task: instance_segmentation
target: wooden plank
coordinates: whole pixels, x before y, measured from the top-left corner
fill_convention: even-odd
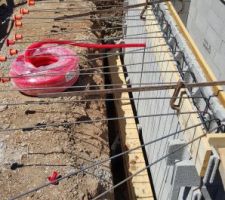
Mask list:
[[[190,152],[192,156],[192,158],[195,163],[197,171],[200,176],[204,176],[206,168],[208,164],[209,158],[211,154],[211,148],[206,137],[204,137],[199,140],[194,142],[193,144],[188,146]],[[178,115],[178,119],[180,123],[181,129],[184,129],[191,126],[201,123],[201,122],[197,114],[186,114]],[[204,134],[202,127],[198,126],[198,127],[188,130],[183,133],[184,139],[188,142],[192,141],[195,138],[200,136]],[[158,47],[151,48],[152,51],[165,51],[165,52],[169,51],[169,47],[167,46],[164,38],[151,38],[151,42],[158,45]],[[179,72],[174,72],[172,76],[171,73],[165,73],[160,77],[165,82],[178,82],[180,78]],[[166,71],[177,71],[176,62],[171,62],[165,63],[161,62],[163,63],[158,63],[159,70]],[[191,112],[196,110],[192,103],[189,99],[183,99],[181,107],[180,112]],[[146,26],[147,31],[152,32],[157,32],[153,35],[154,34],[148,35],[152,37],[155,36],[163,37],[162,32],[158,32],[162,29],[157,25],[152,26]],[[147,9],[147,18],[146,23],[150,25],[152,24],[156,24],[157,21],[154,21],[153,13],[151,9]],[[173,60],[173,54],[169,52],[167,53],[163,53],[163,60]],[[162,57],[161,53],[157,54],[154,54],[156,60],[160,60],[160,57]],[[173,95],[174,90],[170,90],[170,95]],[[152,20],[148,20],[150,15]]]
[[[216,149],[219,148],[225,148],[225,134],[213,133],[209,134],[208,133],[207,138],[208,140],[210,145],[215,147]]]
[[[132,200],[147,199],[152,200],[154,199],[152,190],[150,180],[148,176],[147,169],[138,175],[133,177],[128,183],[129,195],[129,199]],[[131,118],[131,119],[118,120],[119,127],[120,137],[122,143],[122,147],[123,151],[131,149],[141,145],[138,131],[135,120]],[[126,175],[127,177],[131,175],[144,168],[145,168],[145,161],[143,153],[141,149],[139,149],[132,152],[125,156],[124,162],[126,170]],[[134,115],[131,104],[130,100],[123,100],[119,101],[115,101],[116,109],[118,116],[132,116]],[[112,73],[111,78],[112,84],[126,84],[125,78],[123,73]],[[108,57],[109,65],[114,65],[121,66],[121,62],[119,56]],[[115,94],[114,97],[117,98],[129,99],[129,94],[126,92],[119,94]],[[116,68],[109,68],[111,72],[123,72],[123,69],[120,67]]]
[[[172,3],[170,2],[166,2],[166,4],[171,15],[176,23],[177,27],[179,31],[182,35],[186,41],[188,45],[196,59],[204,73],[208,81],[216,81],[217,79],[210,67],[207,63],[194,41],[188,32],[186,28],[176,11]],[[214,86],[213,89],[216,95],[218,91],[221,91],[218,96],[218,98],[223,106],[225,107],[225,93],[222,88],[221,86]]]

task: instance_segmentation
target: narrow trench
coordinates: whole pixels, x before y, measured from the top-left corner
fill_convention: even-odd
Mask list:
[[[10,25],[9,20],[6,19],[9,17],[13,14],[14,2],[13,0],[7,0],[5,5],[5,3],[4,3],[0,5],[0,51],[6,39],[13,27],[12,22]]]
[[[111,150],[110,156],[112,156],[120,153],[123,151],[122,150],[119,138],[118,140],[119,134],[119,130],[117,122],[113,120],[112,120],[108,122],[109,138],[110,152]],[[123,157],[119,157],[114,159],[111,161],[111,168],[113,177],[113,181],[114,185],[118,183],[126,178],[124,169],[125,170],[123,162]],[[121,186],[117,187],[114,191],[114,196],[116,200],[128,200],[127,184],[122,184]],[[107,114],[107,118],[109,118],[118,117],[115,111],[115,105],[113,101],[106,101]],[[107,84],[111,84],[110,75],[105,75],[105,83]],[[112,94],[108,94],[106,98],[108,99],[112,99],[113,95]],[[106,58],[104,61],[104,66],[108,66],[108,63]],[[105,72],[109,72],[109,71],[106,67],[104,71]]]
[[[118,122],[113,120],[109,120],[108,123],[109,144],[110,148],[110,156],[112,156],[118,154],[122,152],[122,150],[119,137],[119,131]],[[126,178],[125,171],[125,167],[123,162],[123,157],[119,157],[112,160],[111,161],[111,169],[112,173],[113,183],[115,185],[120,182]],[[120,186],[114,189],[114,198],[117,200],[129,200],[127,184],[125,183]],[[118,117],[116,111],[115,105],[113,101],[108,101],[106,100],[106,102],[107,118],[111,118]],[[117,34],[122,34],[122,28],[121,26],[121,30],[115,33],[115,32],[108,31],[110,32],[105,31],[101,32],[101,37],[105,38],[110,37],[114,37],[116,33]],[[105,82],[105,84],[108,85],[112,84],[111,79],[109,73],[108,75],[109,70],[108,68],[104,68],[104,72],[108,73],[104,76]],[[103,27],[107,28],[111,28],[114,26],[118,26],[117,24],[113,25],[112,23],[107,23],[109,22],[104,20],[101,24]],[[117,0],[113,1],[106,2],[113,5],[119,3],[123,2],[123,0]],[[103,66],[108,66],[108,61],[106,57],[103,61]],[[105,99],[113,99],[114,96],[112,94],[108,94]],[[100,24],[100,23],[94,23],[93,27],[101,25]],[[92,2],[97,6],[101,6],[102,4],[102,3],[96,4],[96,2]],[[111,44],[114,41],[110,41]],[[105,43],[110,43],[108,42],[102,42]],[[105,1],[103,4],[105,6]],[[114,21],[109,20],[112,22]]]

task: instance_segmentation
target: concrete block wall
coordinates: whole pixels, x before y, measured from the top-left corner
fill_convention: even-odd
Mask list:
[[[176,10],[179,14],[180,17],[185,25],[187,24],[188,15],[189,13],[189,9],[191,0],[172,0],[172,2]]]
[[[150,168],[156,196],[160,200],[184,200],[201,199],[203,195],[203,192],[195,188],[199,187],[200,177],[196,175],[196,170],[195,165],[187,151],[183,152],[181,150],[179,155],[174,155],[168,159],[161,160]],[[171,110],[169,99],[155,99],[143,100],[140,98],[168,97],[170,96],[169,91],[150,91],[141,93],[135,92],[133,94],[134,98],[139,98],[141,99],[134,102],[137,111],[137,115],[155,115],[151,117],[138,118],[141,127],[144,144],[148,142],[178,131],[181,129],[177,116],[172,108]],[[151,53],[151,48],[147,48],[144,53],[142,49],[138,51],[137,49],[129,49],[125,51],[124,62],[125,63],[131,85],[135,83],[135,87],[142,83],[142,85],[147,83],[148,84],[163,83],[165,74],[161,73],[152,73],[147,71],[159,71],[161,67],[166,70],[169,64],[168,62],[162,63],[154,62],[160,60],[164,60],[165,53],[157,53],[158,55]],[[130,43],[134,42],[141,43],[146,43],[148,47],[153,47],[159,45],[158,40],[153,37],[158,35],[154,31],[153,27],[146,29],[146,25],[149,25],[149,21],[153,24],[158,22],[154,20],[154,15],[149,15],[154,21],[149,20],[147,24],[145,20],[140,20],[139,15],[141,11],[140,9],[128,9],[125,22],[128,27],[124,29],[125,34],[124,38],[126,43]],[[145,147],[148,162],[151,163],[157,160],[178,146],[184,143],[182,133],[179,133],[162,140],[158,142]],[[130,5],[134,4],[141,3],[141,0],[130,0],[126,3]],[[169,75],[171,83],[175,80],[173,72]],[[174,113],[174,115],[156,116],[163,113]],[[143,70],[143,74],[132,72],[139,72]],[[214,195],[212,199],[218,200]],[[180,34],[176,32],[176,38]],[[168,20],[172,24],[172,20]],[[205,189],[207,193],[209,191]],[[150,38],[145,38],[150,36]],[[158,50],[160,51],[160,46]],[[132,53],[131,51],[136,51]]]
[[[138,92],[133,93],[134,98],[140,98],[140,100],[135,100],[135,104],[137,112],[137,115],[154,115],[151,117],[138,118],[142,132],[142,135],[144,143],[148,142],[178,131],[181,129],[177,118],[176,111],[172,110],[170,106],[170,99],[163,99],[163,97],[170,97],[170,93],[167,89],[162,91],[151,91],[138,93]],[[173,164],[169,163],[167,159],[162,160],[150,168],[155,191],[157,199],[162,200],[175,200],[179,198],[181,192],[181,187],[186,186],[182,181],[184,178],[188,183],[192,183],[195,177],[190,175],[196,174],[196,170],[194,164],[191,159],[189,162],[184,162],[180,159],[183,155],[177,155],[176,161]],[[158,63],[154,61],[164,60],[165,53],[158,53],[158,56],[151,52],[152,48],[146,48],[144,54],[143,50],[131,49],[126,50],[124,60],[131,85],[135,84],[133,87],[139,86],[137,84],[142,83],[142,85],[147,84],[163,83],[165,74],[161,73],[151,73],[148,71],[159,71],[162,65],[166,70],[169,64],[168,62]],[[127,26],[125,39],[126,43],[146,43],[148,47],[158,46],[158,40],[146,38],[147,37],[153,37],[158,35],[154,32],[154,28],[150,27],[147,35],[146,26],[146,20],[140,20],[139,15],[141,11],[136,9],[137,10],[128,9],[126,24]],[[147,154],[148,162],[151,163],[168,153],[173,140],[183,140],[182,132],[180,132],[164,139],[156,143],[146,146],[145,149]],[[168,74],[172,83],[175,79],[175,73]],[[138,0],[129,0],[129,5],[140,3]],[[142,100],[142,98],[153,98],[158,97],[159,99]],[[190,155],[186,152],[186,160],[190,159]],[[165,114],[167,113],[171,113],[171,115],[155,116],[156,115]],[[143,70],[143,74],[137,73],[128,73],[131,72],[139,72]],[[157,21],[150,22],[154,25]],[[190,173],[179,173],[184,171]],[[132,54],[131,51],[137,51]],[[160,46],[157,50],[160,51]]]
[[[225,76],[225,5],[219,0],[192,0],[190,6],[189,14],[187,22],[187,28],[197,45],[206,60],[214,72],[218,80],[224,80]]]

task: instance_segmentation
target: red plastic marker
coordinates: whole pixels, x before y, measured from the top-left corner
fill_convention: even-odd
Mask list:
[[[10,46],[15,44],[15,40],[13,40],[7,39],[6,42],[7,46]]]
[[[9,49],[9,54],[12,56],[18,54],[18,50],[14,49]]]
[[[23,39],[23,35],[22,34],[18,34],[16,33],[14,37],[16,41],[17,40],[22,40]]]
[[[22,22],[18,20],[17,19],[14,23],[16,27],[22,27]]]
[[[29,10],[25,8],[21,8],[20,10],[20,14],[25,15],[25,14],[29,14]]]
[[[53,171],[52,175],[48,177],[49,182],[55,185],[58,185],[59,182],[57,180],[59,177],[59,175],[57,171]]]
[[[0,78],[0,82],[3,83],[10,82],[10,78]]]
[[[0,72],[0,77],[1,75],[0,79],[0,83],[3,83],[10,82],[10,78],[8,77],[4,77],[4,74]]]
[[[7,57],[5,56],[1,56],[0,54],[0,62],[4,62],[7,61]]]
[[[30,7],[31,6],[35,5],[35,1],[33,0],[28,0],[27,3]]]
[[[14,15],[14,20],[21,20],[22,18],[22,16],[20,15]]]

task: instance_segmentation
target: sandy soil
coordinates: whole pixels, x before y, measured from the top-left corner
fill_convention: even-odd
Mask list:
[[[0,200],[7,199],[47,182],[47,177],[51,175],[54,170],[63,176],[80,168],[87,166],[97,160],[109,158],[108,130],[106,122],[72,124],[75,122],[81,122],[85,120],[99,119],[106,118],[106,110],[105,103],[101,101],[91,101],[89,102],[83,102],[65,103],[61,104],[57,103],[44,105],[31,104],[23,105],[0,105],[0,126],[2,130],[0,132]],[[90,199],[100,193],[112,186],[112,176],[109,162],[91,169],[84,173],[69,178],[61,182],[57,185],[52,185],[28,196],[23,199],[41,199],[45,200],[60,199]],[[79,28],[98,28],[96,24],[88,20],[83,20],[79,21],[72,20],[57,22],[51,19],[43,20],[27,20],[23,19],[23,28],[15,31],[24,35],[24,41],[28,41],[28,43],[15,45],[14,47],[21,51],[31,42],[40,40],[47,37],[43,36],[38,37],[37,35],[56,33],[77,30],[73,33],[48,36],[51,38],[80,40],[96,40],[97,36],[91,32],[79,32]],[[48,12],[42,13],[36,12],[30,13],[29,17],[54,17],[72,14],[79,14],[95,8],[95,4],[89,1],[82,1],[74,3],[50,4],[38,2],[31,10],[44,8],[55,9],[55,12]],[[99,85],[104,83],[104,78],[96,72],[100,70],[91,70],[91,67],[102,66],[102,60],[98,59],[94,62],[89,63],[87,62],[88,57],[82,57],[83,62],[79,65],[81,69],[88,69],[82,72],[95,72],[94,75],[81,76],[77,84],[87,86],[93,84]],[[0,85],[0,89],[6,92],[1,92],[1,98],[0,102],[7,104],[41,100],[37,98],[25,96],[17,91],[6,91],[13,86],[5,83]],[[66,126],[48,127],[41,128],[25,131],[20,130],[3,132],[3,130],[25,127],[59,123],[68,123],[72,123]],[[60,97],[52,99],[46,97],[44,101],[70,101],[84,99],[84,97]],[[4,75],[8,74],[9,66],[12,60],[1,66],[1,70]],[[23,164],[23,167],[12,170],[13,163]],[[87,50],[83,49],[73,48],[79,53],[86,54]],[[70,7],[82,8],[80,10],[70,11]],[[104,199],[111,199],[113,195],[112,193],[104,197]],[[1,54],[6,53],[6,47],[3,47]],[[67,8],[68,10],[60,11],[59,7]],[[15,29],[10,34],[9,38],[13,37]],[[19,6],[13,13],[18,13]],[[26,35],[33,35],[33,37],[26,37]],[[95,98],[100,98],[96,94]]]

